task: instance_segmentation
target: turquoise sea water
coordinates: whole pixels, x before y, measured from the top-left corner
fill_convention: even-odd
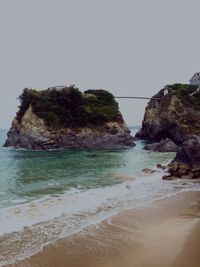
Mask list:
[[[174,157],[174,153],[156,153],[143,150],[144,143],[136,140],[136,147],[122,150],[71,150],[49,151],[28,151],[2,147],[6,138],[7,130],[0,130],[0,265],[18,259],[28,256],[40,250],[42,246],[61,237],[69,235],[92,223],[96,223],[126,208],[132,208],[148,204],[157,199],[170,196],[185,190],[199,190],[199,184],[194,181],[187,181],[183,184],[178,181],[166,182],[161,179],[163,173],[158,171],[151,175],[143,175],[142,168],[155,168],[157,163],[167,163]],[[16,241],[23,237],[23,246]],[[133,134],[137,131],[137,126],[131,129]]]
[[[48,195],[52,195],[61,194],[73,188],[88,189],[109,186],[122,182],[122,178],[119,174],[132,176],[139,174],[143,168],[148,167],[152,168],[157,163],[164,160],[170,160],[171,156],[170,154],[159,155],[155,153],[150,156],[148,152],[141,150],[143,144],[140,141],[135,148],[128,150],[120,150],[116,151],[112,150],[104,151],[106,150],[92,151],[83,150],[37,151],[16,150],[2,147],[6,138],[7,130],[0,130],[0,207],[4,207],[27,202]],[[116,173],[119,175],[114,175]]]

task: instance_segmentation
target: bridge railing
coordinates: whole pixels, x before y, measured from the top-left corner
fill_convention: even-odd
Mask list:
[[[157,98],[153,97],[152,98],[148,97],[141,97],[137,96],[139,97],[125,96],[117,96],[114,98],[120,98],[124,99],[122,98],[127,99],[140,99],[151,100],[155,100],[159,101],[160,99],[161,98]]]

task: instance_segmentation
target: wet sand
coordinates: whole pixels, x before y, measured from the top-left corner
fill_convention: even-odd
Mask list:
[[[150,206],[125,211],[112,218],[97,225],[91,226],[84,229],[80,232],[69,237],[58,241],[54,244],[44,247],[42,251],[25,260],[9,266],[16,267],[114,267],[200,267],[200,192],[185,192],[169,198],[153,202]]]
[[[173,267],[195,267],[199,267],[200,265],[200,224],[199,221],[197,225],[193,230],[191,235],[187,241],[181,253],[175,262],[174,266]]]

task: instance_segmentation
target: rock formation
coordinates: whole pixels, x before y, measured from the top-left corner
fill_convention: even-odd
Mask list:
[[[153,151],[162,152],[178,152],[179,148],[179,146],[174,143],[171,139],[167,138],[166,139],[162,139],[160,142],[152,143],[145,145],[144,149]]]
[[[176,85],[167,86],[161,90],[152,98],[158,98],[161,100],[151,100],[148,104],[146,108],[141,130],[136,134],[136,137],[153,142],[158,142],[163,139],[168,138],[172,140],[177,144],[181,144],[186,140],[190,139],[191,135],[200,135],[200,92],[194,95],[191,94],[197,90],[196,86],[179,84],[174,84]],[[167,94],[163,93],[168,90]]]
[[[61,89],[53,88],[41,91],[25,89],[20,97],[21,104],[18,112],[12,123],[12,125],[8,133],[8,137],[4,146],[7,147],[22,148],[34,150],[40,150],[64,148],[124,148],[134,146],[134,142],[129,130],[122,117],[121,113],[119,112],[118,105],[111,94],[104,90],[89,90],[83,93],[77,89],[72,86]]]
[[[175,85],[167,86],[158,92],[153,98],[159,98],[159,100],[151,100],[146,108],[141,130],[135,136],[153,143],[145,147],[151,150],[165,152],[167,147],[167,151],[175,151],[176,146],[172,145],[174,144],[179,146],[175,159],[168,166],[169,175],[162,177],[165,179],[171,179],[175,177],[182,178],[200,178],[200,102],[200,92],[197,87],[199,86],[184,84],[173,84]]]
[[[196,136],[184,142],[177,154],[175,158],[167,167],[169,175],[165,175],[162,179],[170,180],[175,178],[194,179],[200,178],[200,137]]]

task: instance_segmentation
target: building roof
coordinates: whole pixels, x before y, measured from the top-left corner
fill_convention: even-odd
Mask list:
[[[66,88],[68,86],[64,85],[58,85],[49,87],[50,89],[54,88],[59,89]]]
[[[200,72],[196,73],[192,76],[191,80],[192,79],[196,76],[200,79]]]

